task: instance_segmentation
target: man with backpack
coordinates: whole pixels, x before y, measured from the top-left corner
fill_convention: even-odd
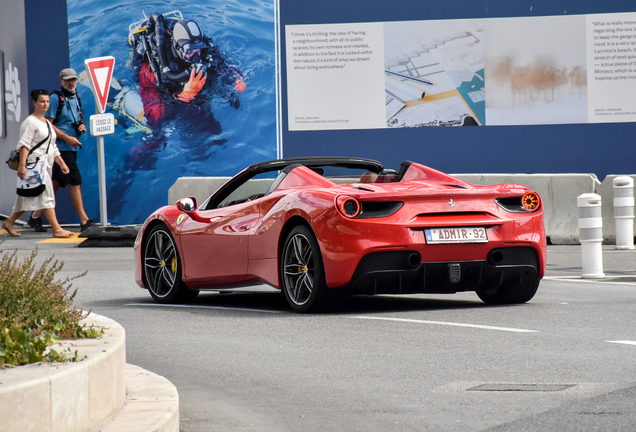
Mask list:
[[[60,72],[61,89],[51,93],[49,109],[44,116],[52,123],[57,135],[57,145],[62,157],[69,169],[69,174],[64,174],[58,165],[54,164],[52,178],[55,193],[61,187],[70,186],[70,195],[72,204],[80,219],[80,228],[82,232],[94,225],[93,221],[87,216],[84,207],[81,189],[82,181],[81,173],[77,164],[77,150],[82,146],[81,139],[87,129],[84,121],[80,97],[76,89],[78,82],[78,76],[75,70],[67,68]],[[46,231],[46,228],[42,226],[41,211],[37,211],[28,219],[28,224],[37,231]]]

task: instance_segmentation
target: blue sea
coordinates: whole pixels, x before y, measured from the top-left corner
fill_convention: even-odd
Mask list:
[[[276,129],[274,29],[274,6],[272,2],[245,0],[202,0],[195,5],[191,2],[170,2],[73,0],[68,2],[69,35],[71,67],[81,74],[85,59],[106,56],[115,57],[113,79],[122,85],[120,89],[110,88],[108,112],[112,112],[118,121],[115,134],[104,136],[108,211],[108,222],[115,225],[141,223],[152,211],[168,203],[168,190],[180,176],[232,176],[250,164],[276,158]],[[246,90],[238,96],[238,104],[229,100],[227,89],[211,90],[203,105],[197,108],[198,116],[188,111],[150,129],[136,127],[128,108],[134,113],[134,98],[130,98],[128,105],[121,103],[123,94],[134,95],[138,81],[131,63],[131,47],[128,42],[129,25],[155,12],[164,13],[180,10],[184,18],[196,21],[207,36],[231,58],[245,76]],[[78,157],[83,177],[83,195],[86,212],[97,222],[100,214],[96,139],[87,133]],[[80,84],[79,90],[85,112],[86,123],[95,110],[94,99],[89,87]]]

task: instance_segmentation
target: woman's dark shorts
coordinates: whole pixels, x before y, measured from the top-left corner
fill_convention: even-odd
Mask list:
[[[82,185],[82,177],[77,164],[77,152],[73,151],[61,151],[60,153],[63,160],[64,160],[70,171],[67,175],[63,174],[59,166],[56,162],[53,167],[52,178],[53,181],[57,181],[62,188],[63,188],[70,184],[71,186]]]

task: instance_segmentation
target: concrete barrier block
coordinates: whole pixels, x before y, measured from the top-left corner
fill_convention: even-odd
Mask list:
[[[168,191],[168,205],[173,205],[178,200],[185,197],[194,196],[199,204],[203,203],[209,196],[232,177],[180,177]]]
[[[194,196],[197,200],[199,206],[231,177],[212,177],[208,178],[202,177],[184,177],[178,179],[175,183],[169,190],[169,205],[173,204],[178,200],[185,197]],[[241,192],[242,196],[246,196],[266,193],[273,182],[275,178],[268,178],[262,179],[251,179],[242,186]]]
[[[198,204],[202,203],[219,188],[232,177],[182,177],[177,179],[168,192],[168,205],[173,205],[178,200],[185,197],[194,196],[197,200]],[[252,188],[252,193],[266,192],[272,180],[262,179],[254,179],[249,182],[253,183]],[[340,179],[336,179],[335,183],[340,184],[358,182],[358,178],[344,178]]]
[[[488,185],[503,183],[512,183],[527,187],[538,193],[542,200],[544,208],[544,222],[546,233],[552,244],[579,244],[577,197],[584,193],[593,193],[600,183],[595,174],[452,174],[462,180],[473,184]]]
[[[613,199],[614,195],[613,180],[620,175],[608,175],[597,188],[596,193],[602,197],[603,207],[602,206],[603,229],[604,244],[615,244],[616,240],[615,225],[613,210]],[[636,181],[636,174],[626,175],[632,178]],[[634,219],[635,228],[634,232],[636,233],[636,219]]]

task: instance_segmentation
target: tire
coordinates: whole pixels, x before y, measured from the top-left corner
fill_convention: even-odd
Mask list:
[[[155,301],[162,304],[179,303],[190,301],[197,297],[198,291],[189,289],[182,281],[182,267],[180,257],[169,229],[164,225],[156,225],[150,232],[144,244],[142,260],[143,264],[144,280],[150,294]]]
[[[280,278],[283,292],[288,303],[295,312],[304,313],[312,313],[330,310],[342,304],[343,300],[344,288],[328,288],[325,281],[324,268],[319,246],[315,236],[309,227],[301,225],[292,229],[285,240],[280,259]]]
[[[540,279],[522,282],[517,286],[503,285],[496,290],[477,290],[476,293],[481,300],[488,304],[516,304],[525,303],[532,299],[536,293],[540,283]]]

